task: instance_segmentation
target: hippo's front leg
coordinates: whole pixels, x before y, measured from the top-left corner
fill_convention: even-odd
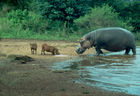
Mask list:
[[[98,55],[103,54],[102,50],[101,50],[100,46],[95,46],[95,47],[97,54]]]
[[[130,48],[126,48],[125,55],[128,55],[130,51]]]

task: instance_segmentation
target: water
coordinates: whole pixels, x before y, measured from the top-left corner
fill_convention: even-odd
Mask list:
[[[56,63],[57,64],[53,67],[61,70],[71,70],[72,66],[76,64],[79,64],[75,66],[76,70],[78,66],[78,72],[80,76],[80,78],[76,81],[79,83],[83,83],[92,86],[96,86],[107,90],[120,92],[124,92],[128,94],[131,94],[140,96],[140,47],[137,47],[137,54],[136,56],[130,55],[124,55],[123,56],[124,52],[121,52],[109,53],[104,56],[99,56],[91,55],[91,54],[70,60],[65,61]]]

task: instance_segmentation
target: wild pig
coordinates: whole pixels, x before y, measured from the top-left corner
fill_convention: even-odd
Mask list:
[[[35,43],[30,43],[31,54],[37,54],[37,44]]]
[[[51,52],[53,56],[54,55],[59,55],[60,54],[57,48],[56,48],[52,46],[50,46],[45,43],[46,44],[42,44],[41,56],[42,55],[44,54],[45,56],[45,50],[47,52]]]

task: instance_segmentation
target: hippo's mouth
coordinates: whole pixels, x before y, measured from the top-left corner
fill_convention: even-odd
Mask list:
[[[78,48],[76,51],[77,54],[83,54],[81,53],[85,52],[86,49],[82,49]]]

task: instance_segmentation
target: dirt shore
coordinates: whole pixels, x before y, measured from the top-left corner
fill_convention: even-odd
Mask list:
[[[53,71],[51,68],[55,62],[58,62],[74,58],[80,55],[75,54],[75,50],[78,44],[77,42],[65,41],[49,41],[29,40],[16,40],[6,39],[4,40],[0,40],[0,92],[0,96],[130,96],[128,95],[123,93],[111,92],[103,90],[99,88],[88,86],[81,84],[76,83],[75,80],[79,77],[77,73],[77,70],[65,71]],[[54,46],[58,48],[61,54],[60,56],[54,56],[50,54],[52,53],[48,53],[45,55],[40,55],[41,51],[41,46],[43,43],[47,43],[49,45]],[[23,65],[21,62],[14,61],[8,56],[12,56],[14,55],[20,55],[24,56],[25,55],[30,57],[34,60]],[[37,42],[38,48],[37,54],[33,55],[31,55],[30,49],[30,45],[29,44],[33,42]],[[95,53],[94,49],[89,49],[83,54]]]

